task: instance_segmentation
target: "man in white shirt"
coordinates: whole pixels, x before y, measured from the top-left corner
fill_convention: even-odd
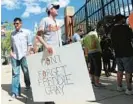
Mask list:
[[[37,38],[44,47],[44,49],[48,51],[51,54],[53,54],[53,49],[54,47],[58,47],[62,46],[61,35],[61,30],[58,22],[59,22],[56,18],[56,17],[58,14],[58,10],[60,6],[58,2],[54,2],[56,3],[49,4],[47,7],[46,11],[48,15],[48,17],[46,17],[41,20],[37,34]],[[54,102],[45,102],[45,104],[54,104]]]
[[[32,44],[31,41],[31,35],[29,30],[25,29],[23,29],[21,28],[22,24],[22,20],[19,18],[15,18],[14,21],[15,30],[11,33],[11,51],[10,55],[11,55],[12,73],[12,88],[11,90],[12,94],[12,98],[18,98],[16,97],[20,96],[21,92],[20,81],[20,67],[21,67],[24,74],[24,79],[26,87],[26,90],[30,89],[30,81],[28,67],[26,59],[26,55],[28,55]]]
[[[58,11],[59,7],[60,7],[58,3],[54,2],[56,3],[50,4],[48,5],[46,11],[48,13],[48,17],[46,17],[41,20],[37,34],[37,39],[43,44],[44,48],[48,50],[49,53],[53,53],[53,47],[58,47],[62,46],[61,35],[61,31],[59,23],[57,19],[56,18],[57,14],[58,16]],[[43,37],[45,38],[42,38]]]

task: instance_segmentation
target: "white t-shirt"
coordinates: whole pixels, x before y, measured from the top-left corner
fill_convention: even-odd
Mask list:
[[[39,30],[41,30],[45,31],[44,38],[44,39],[47,43],[48,44],[53,46],[54,47],[58,47],[62,46],[61,35],[61,30],[59,25],[59,21],[57,20],[53,20],[53,19],[49,17],[46,17],[42,19],[39,26]],[[49,30],[51,29],[49,28],[54,29],[56,29],[56,31]]]

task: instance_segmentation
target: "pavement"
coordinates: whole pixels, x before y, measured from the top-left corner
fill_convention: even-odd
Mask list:
[[[116,74],[112,74],[112,76],[108,77],[107,77],[103,74],[102,74],[101,78],[101,82],[107,87],[101,88],[93,88],[95,94],[96,100],[92,102],[87,101],[84,103],[77,103],[80,104],[133,104],[133,95],[129,96],[130,95],[125,95],[125,93],[124,92],[120,92],[116,91]],[[10,92],[12,75],[11,74],[12,70],[11,72],[11,65],[5,65],[7,66],[2,66],[1,73],[1,80],[2,78],[1,85],[1,100],[2,98],[1,104],[45,104],[44,102],[40,103],[42,102],[34,102],[33,100],[32,93],[31,89],[30,91],[26,91],[24,90],[25,86],[24,84],[23,75],[21,71],[21,75],[20,79],[21,83],[22,97],[18,99],[16,99],[12,101],[10,101],[11,96],[9,95],[11,94]],[[71,104],[78,104],[76,103],[68,103]],[[69,104],[65,102],[64,102],[63,104]],[[124,86],[125,84],[125,78],[124,80]]]

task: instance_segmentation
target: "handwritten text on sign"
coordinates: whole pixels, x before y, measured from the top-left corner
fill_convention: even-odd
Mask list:
[[[68,85],[72,85],[73,83],[71,78],[72,74],[71,73],[67,73],[67,65],[62,64],[62,63],[61,59],[59,55],[54,55],[56,56],[51,56],[46,58],[46,59],[43,60],[43,65],[46,65],[47,67],[51,65],[60,63],[62,65],[51,68],[49,68],[41,70],[38,71],[38,85],[43,87],[44,85],[45,89],[45,92],[47,95],[56,94],[64,95],[64,87]]]

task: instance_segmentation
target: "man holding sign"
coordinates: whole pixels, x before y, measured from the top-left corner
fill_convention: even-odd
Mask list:
[[[48,15],[48,17],[43,18],[40,23],[38,32],[37,33],[37,38],[40,42],[41,43],[43,44],[44,48],[44,49],[48,51],[48,53],[53,54],[53,47],[58,47],[62,45],[61,38],[61,33],[58,21],[57,22],[56,17],[58,14],[58,10],[60,6],[58,2],[54,2],[56,3],[49,4],[47,7],[46,11]],[[52,104],[55,102],[48,102],[48,104],[49,104],[53,103]],[[42,35],[43,34],[44,39],[41,37]]]
[[[43,44],[44,48],[46,48],[47,49],[49,53],[53,53],[53,48],[51,47],[58,47],[62,45],[61,40],[61,33],[58,21],[57,22],[56,17],[58,14],[58,10],[60,6],[59,5],[56,1],[55,3],[51,4],[48,5],[46,11],[48,15],[48,17],[43,18],[40,23],[38,32],[37,33],[37,39]],[[43,34],[44,39],[40,36]]]

